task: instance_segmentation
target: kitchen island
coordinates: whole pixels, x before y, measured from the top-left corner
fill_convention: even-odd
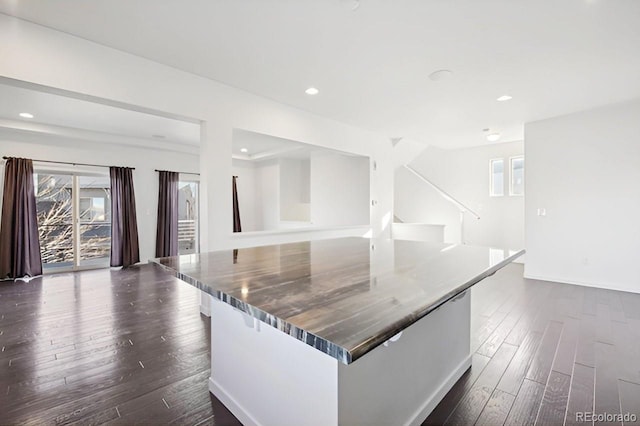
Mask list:
[[[524,252],[422,242],[357,238],[339,238],[214,252],[158,259],[154,262],[188,283],[211,295],[211,374],[208,387],[244,425],[420,424],[471,364],[470,343],[470,287],[505,266]]]

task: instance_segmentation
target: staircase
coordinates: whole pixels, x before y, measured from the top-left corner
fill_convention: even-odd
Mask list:
[[[392,143],[394,147],[394,156],[396,172],[401,174],[406,185],[412,185],[412,188],[419,188],[423,195],[429,194],[430,200],[428,205],[420,208],[429,208],[429,211],[445,212],[430,218],[443,223],[409,223],[398,215],[402,212],[394,211],[394,222],[392,226],[392,238],[399,239],[421,241],[444,242],[445,236],[445,222],[454,228],[448,228],[449,241],[465,244],[465,219],[479,220],[480,216],[477,213],[413,168],[409,164],[425,150],[428,146],[401,139],[393,139]],[[413,199],[407,199],[417,194],[405,192],[404,205],[410,200],[413,205]],[[459,223],[459,238],[456,234],[455,222]],[[432,202],[441,207],[437,210],[433,210]],[[420,199],[421,203],[425,204],[425,199]],[[416,180],[420,184],[415,184]]]

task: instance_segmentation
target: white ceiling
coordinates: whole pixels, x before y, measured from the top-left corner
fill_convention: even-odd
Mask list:
[[[260,133],[239,129],[233,129],[232,158],[250,161],[261,161],[280,158],[295,159],[309,159],[312,152],[331,152],[349,156],[358,156],[356,155],[304,143]],[[245,148],[248,152],[241,152]]]
[[[405,137],[446,148],[486,143],[481,129],[486,128],[502,133],[501,142],[522,139],[524,123],[640,96],[640,0],[362,0],[355,11],[350,7],[354,0],[196,0],[174,1],[142,0],[55,0],[0,0],[0,11],[253,92],[293,106],[394,137]],[[438,69],[454,70],[453,78],[433,83],[427,76]],[[303,92],[309,85],[319,88],[320,94],[312,98]],[[494,100],[505,93],[515,98],[501,104]]]
[[[2,124],[14,126],[22,122],[26,125],[37,123],[53,126],[90,131],[106,135],[111,135],[144,139],[155,142],[183,144],[191,146],[200,146],[200,128],[198,124],[177,120],[92,102],[10,85],[0,84],[0,119],[4,119]],[[31,119],[20,118],[19,114],[24,112],[31,113],[35,117]]]
[[[308,152],[307,148],[312,146],[303,143],[259,133],[238,129],[233,129],[232,154],[234,158],[249,160],[259,160],[265,158],[271,158],[274,154],[281,153],[292,153],[298,151],[303,151]],[[246,153],[240,150],[247,149]]]

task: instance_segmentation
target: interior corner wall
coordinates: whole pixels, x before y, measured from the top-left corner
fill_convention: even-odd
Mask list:
[[[525,129],[526,241],[527,257],[525,277],[616,289],[640,293],[640,99],[582,112],[526,124]],[[538,215],[538,209],[544,209],[546,215]]]
[[[237,182],[238,192],[238,201],[242,228],[244,232],[250,232],[263,229],[261,212],[262,210],[259,204],[258,195],[256,191],[256,174],[255,165],[252,161],[237,159],[233,159],[232,164],[232,174],[238,176]],[[229,223],[229,229],[233,229],[233,222]]]
[[[385,218],[391,213],[393,206],[393,162],[392,147],[387,137],[316,115],[130,54],[6,15],[0,15],[0,38],[3,42],[1,47],[0,76],[111,100],[200,120],[203,124],[200,153],[201,187],[201,250],[207,250],[247,246],[326,237],[319,233],[312,235],[291,233],[251,238],[234,235],[229,225],[232,221],[232,206],[229,181],[232,175],[232,136],[234,127],[369,157],[378,164],[377,170],[370,172],[370,193],[378,203],[370,208],[371,236],[390,236],[390,229]]]
[[[42,134],[27,134],[0,128],[0,145],[3,155],[7,156],[93,164],[134,167],[133,175],[139,237],[140,255],[142,263],[155,256],[155,249],[159,179],[155,169],[166,170],[176,170],[186,172],[198,172],[199,166],[198,156],[184,153],[154,150],[136,147],[64,138]],[[2,199],[4,172],[4,162],[0,162],[0,199]],[[46,167],[46,163],[35,163],[35,167]],[[64,165],[55,168],[63,170]],[[108,176],[108,168],[104,171]]]
[[[280,228],[281,198],[282,170],[280,166],[281,159],[274,159],[263,161],[254,161],[238,159],[233,159],[233,174],[238,176],[238,197],[240,214],[243,232],[251,232],[268,230],[272,231]]]

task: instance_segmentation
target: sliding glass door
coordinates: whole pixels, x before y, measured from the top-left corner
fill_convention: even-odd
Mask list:
[[[39,237],[43,267],[47,268],[72,268],[74,264],[73,221],[73,177],[69,175],[53,174],[34,174],[34,185],[35,189]]]
[[[179,254],[191,254],[199,252],[199,225],[198,214],[199,182],[195,181],[179,181],[179,194],[178,201],[179,205],[178,226]]]
[[[78,176],[79,205],[78,236],[78,266],[108,266],[110,257],[111,227],[111,221],[110,182],[107,176],[92,177],[86,176]]]
[[[109,266],[111,222],[110,205],[110,185],[108,176],[75,175],[59,173],[36,173],[34,176],[39,234],[43,266],[46,271],[61,270],[70,270]]]

